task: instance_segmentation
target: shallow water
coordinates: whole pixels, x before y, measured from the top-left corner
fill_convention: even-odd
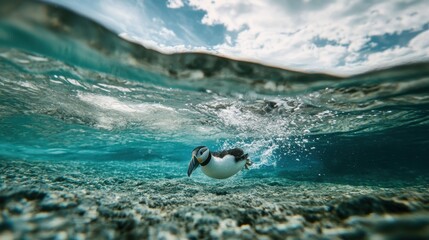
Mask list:
[[[0,96],[1,156],[6,159],[140,161],[143,165],[150,161],[163,161],[176,165],[184,174],[190,151],[197,145],[206,145],[213,149],[237,146],[244,148],[250,155],[255,163],[253,172],[263,171],[267,167],[274,166],[279,171],[298,169],[302,171],[318,168],[319,174],[329,170],[354,172],[377,168],[401,168],[428,169],[426,161],[429,127],[428,64],[424,63],[398,67],[347,78],[294,72],[202,54],[186,54],[164,55],[125,41],[94,23],[65,10],[34,3],[16,7],[13,3],[4,2],[2,9],[15,8],[12,12],[3,15],[1,23],[0,62],[2,70]]]
[[[213,183],[199,171],[186,181],[187,164],[194,146],[205,145],[215,150],[231,147],[241,147],[249,154],[254,164],[250,171],[243,172],[223,183],[217,182],[213,184],[226,184],[231,188],[237,183],[257,181],[262,184],[290,179],[358,185],[376,186],[394,179],[407,185],[419,182],[420,186],[426,186],[429,148],[429,63],[421,63],[396,67],[345,78],[330,75],[301,73],[199,53],[164,55],[136,44],[125,41],[96,23],[63,9],[36,2],[23,2],[19,6],[12,1],[1,1],[0,6],[0,156],[3,169],[34,167],[42,162],[57,175],[68,175],[75,167],[88,170],[77,171],[77,175],[93,174],[95,178],[124,178],[127,184],[133,181],[167,181],[174,178],[182,184]],[[22,184],[21,180],[6,181],[3,174],[3,194],[7,194],[14,184]],[[347,174],[356,174],[363,180],[342,182],[342,177],[349,179]],[[57,183],[47,182],[47,192]],[[82,182],[82,188],[91,181]],[[23,178],[29,172],[22,171]],[[38,176],[34,176],[36,187]]]

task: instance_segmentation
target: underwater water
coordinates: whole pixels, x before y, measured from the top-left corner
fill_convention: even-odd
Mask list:
[[[0,158],[1,165],[0,204],[2,211],[0,234],[17,238],[54,236],[115,238],[120,237],[162,237],[165,232],[177,237],[233,236],[246,233],[252,239],[253,233],[278,238],[286,235],[317,238],[323,232],[303,230],[315,222],[322,222],[334,208],[340,219],[354,214],[344,213],[339,207],[355,202],[342,202],[340,196],[358,197],[357,201],[371,202],[372,208],[364,213],[396,213],[418,211],[418,217],[408,216],[402,222],[412,219],[420,224],[416,236],[424,238],[429,231],[427,192],[429,164],[429,63],[417,63],[346,77],[296,72],[199,53],[185,53],[165,55],[124,40],[98,24],[67,10],[42,3],[2,1],[0,11]],[[186,174],[192,150],[201,144],[215,150],[240,146],[247,152],[254,163],[250,170],[223,181],[209,179],[198,169],[189,179]],[[270,203],[280,216],[269,214],[269,226],[285,221],[283,228],[258,229],[254,220],[265,215],[261,213],[237,213],[241,222],[230,222],[228,212],[234,212],[234,205],[216,203],[220,210],[206,210],[207,194],[215,196],[209,201],[220,201],[231,193],[229,201],[235,202],[234,197],[247,203],[250,194]],[[301,210],[307,206],[291,209],[285,206],[294,198],[289,195],[297,189],[312,197],[319,209]],[[402,194],[415,203],[376,210],[391,197],[398,197],[394,189],[398,182]],[[103,212],[100,206],[109,206],[121,210],[140,209],[131,222],[114,222],[129,218]],[[205,217],[200,225],[231,231],[213,233],[211,229],[192,232],[196,220],[187,219],[192,211]],[[87,220],[81,225],[59,218],[54,214],[80,216],[76,209],[80,207]],[[384,234],[383,225],[348,232],[359,239],[368,237],[367,230]],[[381,215],[371,219],[355,219],[345,225],[351,228],[375,222]],[[142,213],[142,206],[155,212],[156,219]],[[250,209],[266,204],[253,202],[239,208]],[[333,239],[346,233],[325,231]],[[385,194],[367,199],[361,200],[362,194]],[[95,222],[101,226],[87,229],[83,225]],[[276,201],[284,205],[285,212],[275,207]],[[103,232],[103,223],[115,230]],[[193,223],[173,225],[174,220]],[[167,221],[163,210],[174,216]],[[98,209],[89,205],[101,200]],[[52,214],[34,217],[39,211]],[[330,201],[332,207],[319,207]],[[228,224],[242,229],[232,231]],[[189,201],[196,205],[182,205]],[[143,223],[147,228],[136,228]],[[138,209],[130,203],[140,204]],[[129,232],[135,235],[122,235]]]

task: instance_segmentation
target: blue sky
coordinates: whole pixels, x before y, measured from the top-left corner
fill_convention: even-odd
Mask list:
[[[406,63],[429,60],[429,1],[421,0],[347,0],[296,0],[284,1],[264,0],[125,0],[77,0],[73,1],[63,0],[48,0],[72,9],[97,21],[116,32],[119,36],[165,53],[195,51],[208,52],[236,59],[255,61],[279,67],[312,72],[324,72],[342,75],[349,75]]]

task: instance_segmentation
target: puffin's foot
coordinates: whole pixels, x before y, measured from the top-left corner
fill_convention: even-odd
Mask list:
[[[250,159],[246,159],[245,168],[245,169],[249,170],[249,168],[253,163]]]

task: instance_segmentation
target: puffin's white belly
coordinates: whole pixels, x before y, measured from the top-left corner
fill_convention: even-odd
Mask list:
[[[210,177],[220,179],[224,179],[230,177],[235,174],[241,170],[242,170],[246,163],[246,160],[241,160],[243,161],[236,162],[234,157],[230,155],[228,155],[223,158],[218,158],[213,156],[209,163],[205,166],[202,167],[202,169],[203,173]]]

